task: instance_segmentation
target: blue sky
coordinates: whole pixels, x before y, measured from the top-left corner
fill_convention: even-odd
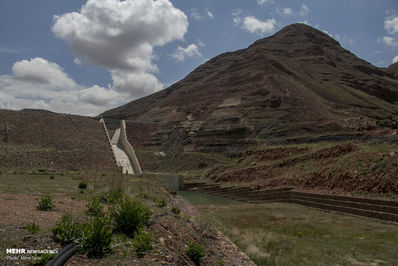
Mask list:
[[[58,112],[93,115],[162,89],[183,78],[196,67],[220,53],[245,48],[257,39],[270,36],[285,26],[297,22],[306,23],[327,33],[340,42],[343,47],[376,66],[385,67],[398,60],[398,1],[394,0],[309,0],[305,1],[269,0],[99,0],[79,1],[75,0],[0,0],[0,108],[42,108]]]

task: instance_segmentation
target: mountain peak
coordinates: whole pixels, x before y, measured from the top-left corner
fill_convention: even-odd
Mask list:
[[[306,48],[310,48],[314,45],[318,45],[334,49],[338,49],[341,48],[340,44],[335,40],[327,34],[306,24],[302,23],[297,23],[286,26],[272,36],[261,39],[253,43],[250,47],[255,47],[259,46],[266,45],[268,50],[288,50]]]

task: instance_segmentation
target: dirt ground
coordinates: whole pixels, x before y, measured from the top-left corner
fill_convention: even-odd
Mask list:
[[[209,221],[203,219],[196,208],[178,195],[169,200],[165,208],[156,207],[156,202],[150,199],[145,202],[153,212],[150,225],[144,228],[144,232],[151,232],[154,243],[154,251],[146,254],[141,258],[137,257],[131,245],[131,239],[116,235],[112,244],[114,253],[101,259],[89,259],[84,255],[76,253],[65,265],[113,265],[117,263],[121,265],[194,265],[192,261],[184,254],[188,244],[192,242],[200,243],[205,248],[205,255],[200,265],[215,265],[220,262],[226,265],[254,265],[254,263],[227,238],[212,226]],[[61,249],[62,247],[52,239],[51,229],[60,219],[64,212],[70,212],[75,218],[84,215],[86,201],[54,196],[56,207],[54,211],[40,211],[36,209],[37,197],[23,194],[0,194],[0,245],[1,249],[14,247],[18,248],[41,249]],[[5,265],[24,265],[30,262],[22,261],[15,262],[6,259],[2,249],[0,258]],[[35,234],[30,233],[23,227],[34,222],[40,226],[40,232]],[[170,211],[172,206],[177,208],[181,211],[178,215]]]

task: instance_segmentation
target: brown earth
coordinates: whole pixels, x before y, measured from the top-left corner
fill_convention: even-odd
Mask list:
[[[370,135],[391,134],[390,126],[396,123],[398,112],[398,75],[391,70],[378,68],[359,58],[347,50],[341,47],[339,43],[322,32],[304,24],[295,24],[286,27],[272,36],[257,41],[245,49],[222,54],[213,58],[197,68],[185,78],[166,89],[103,113],[103,117],[116,118],[123,118],[139,121],[157,123],[156,131],[151,133],[149,139],[145,139],[145,146],[165,150],[194,151],[214,152],[244,150],[253,145],[264,143],[279,143],[292,138],[344,135]]]
[[[0,110],[0,164],[2,168],[40,168],[62,170],[96,169],[98,170],[113,171],[118,170],[101,124],[96,120],[86,117],[48,112],[29,112]]]
[[[270,188],[290,187],[300,190],[314,191],[326,193],[344,193],[348,192],[359,193],[368,193],[390,195],[398,194],[398,163],[397,146],[386,146],[382,152],[377,152],[377,145],[349,144],[333,145],[329,144],[325,147],[318,150],[310,147],[304,148],[272,148],[259,151],[249,151],[238,154],[237,161],[238,165],[227,167],[222,172],[209,173],[208,177],[216,182],[225,182],[246,184],[248,183],[255,187]],[[273,154],[273,157],[257,156],[260,154]]]
[[[195,265],[185,254],[185,250],[188,244],[192,242],[200,243],[206,249],[201,265],[214,265],[221,261],[228,265],[255,265],[251,260],[220,232],[213,228],[208,221],[202,220],[196,208],[177,195],[164,209],[156,208],[152,202],[151,209],[155,212],[153,216],[159,215],[158,219],[153,219],[154,223],[145,228],[145,232],[151,232],[156,252],[152,253],[147,253],[141,258],[137,258],[131,248],[125,247],[123,243],[119,243],[114,247],[115,253],[102,259],[89,259],[85,255],[75,254],[65,265],[113,265],[117,263],[121,265]],[[63,248],[52,239],[52,235],[48,230],[58,222],[63,212],[67,211],[80,218],[85,209],[85,202],[58,197],[55,201],[56,207],[55,211],[38,211],[35,206],[36,200],[31,195],[11,194],[0,194],[0,229],[1,242],[7,241],[9,247],[16,244],[18,248],[39,249],[59,249]],[[30,234],[22,227],[33,222],[39,225],[42,233]],[[180,208],[181,214],[175,214],[170,211],[170,205]],[[15,265],[13,261],[2,260],[2,265]],[[18,261],[19,265],[26,265],[29,261]]]

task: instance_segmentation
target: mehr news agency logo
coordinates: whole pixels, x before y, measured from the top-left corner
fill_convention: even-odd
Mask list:
[[[6,254],[10,254],[6,256],[6,260],[35,260],[39,259],[38,257],[34,256],[28,256],[31,255],[52,254],[54,254],[54,255],[58,253],[58,249],[38,249],[38,250],[19,248],[12,248],[8,249],[8,247],[6,250]]]

